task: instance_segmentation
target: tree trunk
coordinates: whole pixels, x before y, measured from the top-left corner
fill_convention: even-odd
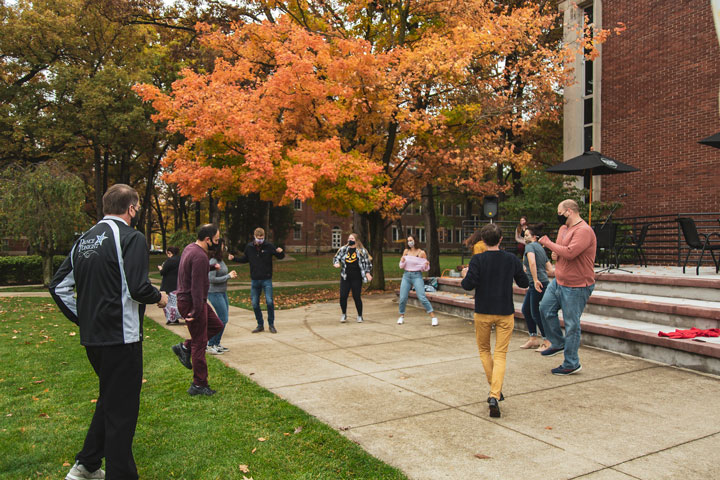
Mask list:
[[[439,247],[439,241],[437,227],[437,221],[434,203],[433,185],[428,184],[423,188],[422,193],[425,221],[425,229],[427,241],[426,244],[426,253],[431,266],[427,276],[440,276],[441,272],[439,258],[440,254]]]
[[[210,223],[217,225],[219,228],[220,220],[220,213],[217,205],[217,201],[212,195],[212,189],[208,190],[209,209],[209,213]]]
[[[162,213],[158,195],[157,190],[154,190],[153,195],[155,200],[155,204],[157,215],[158,222],[161,233],[162,243],[162,248],[163,252],[167,252],[167,241],[166,236],[167,238],[166,225]]]
[[[201,223],[201,203],[200,201],[196,201],[195,203],[194,201],[195,207],[195,224],[196,230],[200,227]]]
[[[374,211],[363,215],[366,219],[369,227],[368,249],[372,258],[373,272],[372,274],[373,278],[369,285],[370,289],[385,290],[385,283],[383,263],[384,221],[379,211]]]
[[[53,274],[53,252],[46,252],[42,254],[43,274],[43,285],[47,287],[52,280]]]
[[[102,200],[104,193],[102,181],[103,180],[102,171],[102,155],[99,147],[93,141],[94,169],[94,184],[96,208],[96,220],[99,221],[103,218],[103,213]]]
[[[263,229],[264,229],[266,233],[266,237],[269,236],[270,228],[270,212],[272,204],[270,201],[266,201],[268,202],[265,202],[265,209],[263,219]],[[274,237],[272,240],[275,241]]]

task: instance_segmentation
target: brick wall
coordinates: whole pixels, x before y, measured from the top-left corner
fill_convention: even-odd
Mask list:
[[[601,150],[603,154],[639,168],[637,173],[603,176],[603,201],[615,200],[620,193],[628,193],[624,208],[617,213],[623,216],[649,215],[683,212],[720,212],[720,150],[698,144],[698,140],[720,131],[720,117],[718,113],[718,95],[720,84],[720,49],[715,31],[709,2],[705,0],[657,0],[651,3],[627,0],[603,0],[603,24],[607,28],[621,21],[628,25],[625,32],[608,40],[602,51],[602,101]]]

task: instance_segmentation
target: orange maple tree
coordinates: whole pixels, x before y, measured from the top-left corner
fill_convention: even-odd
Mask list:
[[[519,167],[528,161],[528,155],[517,151],[498,132],[521,133],[556,105],[558,88],[567,82],[570,48],[546,48],[539,40],[556,23],[557,13],[531,2],[510,8],[489,0],[414,0],[386,1],[269,0],[253,2],[267,17],[261,22],[236,23],[229,32],[198,24],[204,45],[219,54],[211,73],[186,70],[168,93],[149,85],[138,85],[135,90],[157,110],[156,120],[167,122],[168,130],[183,134],[185,142],[166,156],[167,180],[178,184],[182,193],[202,198],[210,188],[227,197],[254,192],[281,205],[299,199],[343,213],[352,210],[364,214],[369,221],[371,250],[376,264],[374,286],[383,288],[382,255],[385,221],[429,183],[454,185],[468,192],[487,193],[498,186],[486,180],[486,170],[499,163],[510,163]],[[522,83],[522,95],[508,85]]]

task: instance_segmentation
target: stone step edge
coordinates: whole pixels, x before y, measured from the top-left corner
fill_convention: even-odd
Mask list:
[[[618,297],[612,297],[597,295],[593,295],[587,302],[596,305],[623,308],[633,310],[639,310],[687,317],[702,318],[720,321],[720,309],[690,305],[679,304],[657,301],[652,301],[653,296],[647,296],[650,300],[637,300]],[[513,285],[513,293],[517,295],[525,295],[527,290]],[[460,281],[454,282],[443,281],[438,283],[445,285],[456,287],[460,287]]]
[[[688,339],[673,339],[665,337],[660,337],[652,333],[626,328],[594,323],[581,320],[581,329],[587,332],[630,341],[673,349],[715,358],[720,358],[720,344],[709,343]],[[428,293],[425,293],[431,302],[441,303],[463,308],[474,309],[474,303],[473,299],[455,298]],[[514,318],[524,320],[522,312],[516,309]],[[412,290],[408,296],[417,299],[416,293]],[[560,319],[561,327],[565,323]]]
[[[603,281],[621,283],[631,283],[655,285],[691,287],[716,289],[720,290],[720,275],[718,279],[662,276],[658,276],[637,274],[611,273],[602,273],[596,275],[596,282]],[[438,277],[439,284],[460,285],[461,279],[454,277]]]

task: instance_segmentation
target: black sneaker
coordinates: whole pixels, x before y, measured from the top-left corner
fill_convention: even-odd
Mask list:
[[[552,346],[541,352],[541,355],[547,357],[551,357],[556,355],[564,351],[564,348],[553,348]]]
[[[501,415],[498,403],[498,400],[492,397],[491,397],[488,403],[489,403],[489,413],[490,417],[497,418],[499,418]]]
[[[560,366],[551,370],[551,373],[555,375],[570,375],[579,372],[582,368],[581,364],[574,368],[564,368]]]
[[[504,396],[501,391],[500,397],[499,400],[499,401],[503,401],[504,400]],[[490,399],[493,397],[488,397],[487,400],[488,403],[490,403]]]
[[[251,333],[257,333],[262,332],[264,331],[264,327],[261,326],[259,326],[254,329]]]
[[[277,333],[277,331],[274,326],[270,326],[269,329],[270,333],[275,334]]]
[[[217,392],[208,387],[210,386],[198,386],[192,383],[191,386],[187,391],[188,395],[194,396],[198,395],[211,396]]]
[[[192,369],[191,357],[190,352],[182,343],[180,343],[172,346],[172,350],[176,355],[181,363],[188,369]]]

